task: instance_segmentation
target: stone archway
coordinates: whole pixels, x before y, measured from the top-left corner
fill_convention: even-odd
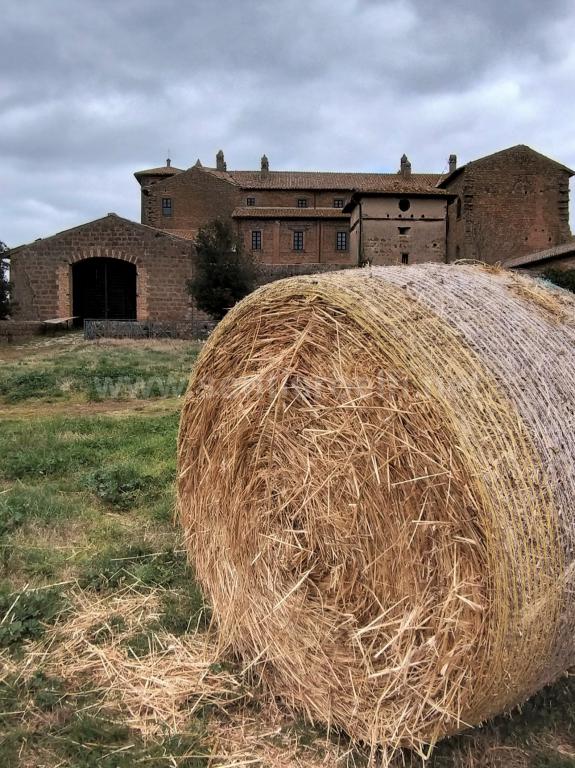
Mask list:
[[[72,266],[71,283],[72,292],[71,301],[73,315],[85,319],[136,319],[138,314],[137,309],[137,270],[135,265],[127,260],[105,257],[95,257],[75,262]]]

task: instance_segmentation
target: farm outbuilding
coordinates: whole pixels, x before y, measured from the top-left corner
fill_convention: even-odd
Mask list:
[[[166,321],[189,319],[194,311],[186,285],[192,274],[191,242],[175,234],[166,233],[112,214],[102,218],[17,248],[10,252],[15,316],[20,320],[44,321],[53,318],[76,316],[82,319],[128,319]]]

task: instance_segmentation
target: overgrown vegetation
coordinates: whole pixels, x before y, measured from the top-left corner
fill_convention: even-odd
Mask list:
[[[543,272],[542,277],[560,287],[575,293],[575,270],[562,270],[551,268],[549,268]]]
[[[185,392],[190,371],[197,354],[197,345],[183,342],[168,342],[163,345],[156,343],[141,347],[134,343],[103,345],[96,345],[84,342],[78,334],[70,334],[58,354],[52,355],[50,346],[31,345],[31,355],[4,362],[0,370],[0,402],[15,403],[31,400],[50,402],[84,402],[105,401],[110,399],[133,400],[179,397]]]
[[[0,626],[0,648],[19,649],[24,641],[38,639],[45,631],[46,625],[54,621],[64,609],[65,601],[61,590],[57,588],[24,591],[13,593],[5,586],[0,591],[0,615],[2,619]]]
[[[196,256],[194,277],[189,283],[189,289],[198,307],[217,321],[221,320],[229,309],[253,290],[256,285],[257,272],[255,263],[251,256],[245,251],[241,242],[234,234],[231,224],[221,219],[217,219],[199,229],[195,242]]]
[[[72,590],[82,588],[99,600],[127,588],[147,594],[158,588],[159,604],[144,629],[151,639],[160,631],[175,635],[203,630],[210,616],[188,564],[173,519],[176,434],[178,424],[177,401],[171,392],[161,393],[161,382],[177,381],[183,391],[198,349],[190,344],[90,345],[65,338],[46,349],[37,343],[22,349],[22,356],[3,362],[0,377],[0,396],[5,403],[0,420],[0,651],[24,665],[26,675],[4,675],[0,659],[0,766],[40,765],[125,767],[145,764],[157,766],[205,766],[203,722],[192,718],[187,733],[147,743],[123,722],[122,713],[94,710],[94,693],[69,690],[62,681],[44,678],[41,659],[25,667],[28,644],[41,640],[51,626],[68,612]],[[91,412],[90,400],[103,401],[97,392],[98,380],[156,381],[157,392],[147,393],[142,385],[133,399],[133,407],[114,413]],[[106,642],[107,634],[124,621],[121,616],[94,630],[94,642]],[[79,412],[51,412],[50,401],[81,405]],[[146,397],[163,397],[164,410],[147,409]],[[36,409],[19,414],[22,403],[34,400]],[[0,352],[13,357],[13,350],[4,347]]]

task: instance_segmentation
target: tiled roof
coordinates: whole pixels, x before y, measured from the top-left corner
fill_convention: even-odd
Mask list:
[[[396,173],[351,173],[300,171],[273,171],[263,174],[259,171],[221,171],[205,168],[204,170],[245,189],[311,190],[335,190],[402,193],[412,192],[427,193],[442,193],[436,187],[443,175],[435,173],[414,173],[408,178]]]
[[[307,208],[287,207],[265,207],[246,206],[242,207],[237,207],[231,215],[235,218],[333,218],[343,220],[348,220],[350,215],[342,213],[342,209],[330,208],[315,208],[311,207]]]
[[[134,177],[139,178],[145,176],[172,176],[182,172],[182,169],[176,168],[172,166],[165,166],[161,167],[138,171],[134,173]]]
[[[519,267],[547,260],[548,259],[562,256],[575,255],[575,238],[566,243],[558,245],[548,249],[518,257],[510,259],[504,262],[503,266],[507,268]]]
[[[189,240],[194,240],[197,234],[198,230],[196,229],[178,229],[170,230],[164,229],[159,231],[161,231],[168,235],[172,235],[179,238]]]

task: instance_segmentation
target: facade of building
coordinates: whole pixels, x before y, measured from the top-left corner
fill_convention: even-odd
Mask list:
[[[567,242],[571,236],[569,225],[569,178],[574,175],[573,171],[524,145],[519,145],[471,162],[454,170],[438,184],[453,195],[448,211],[447,227],[447,261],[472,258],[491,263],[502,262]]]
[[[398,173],[336,173],[273,171],[265,154],[257,171],[228,171],[223,152],[217,154],[215,167],[204,167],[200,161],[186,170],[167,165],[135,173],[141,192],[141,224],[112,215],[11,250],[11,273],[14,286],[15,319],[41,321],[58,317],[102,317],[168,321],[200,317],[191,302],[186,285],[193,273],[194,255],[193,240],[199,228],[218,217],[231,221],[245,247],[261,263],[262,281],[290,275],[373,264],[405,264],[475,259],[494,263],[523,258],[534,251],[560,246],[570,241],[569,218],[569,168],[521,144],[459,167],[454,155],[450,156],[448,173],[413,173],[407,156],[402,156]]]
[[[192,273],[192,249],[190,241],[122,218],[113,213],[103,218],[12,250],[10,254],[15,319],[37,321],[67,317],[154,320],[167,322],[189,318],[192,310],[185,286]]]
[[[446,203],[451,193],[437,186],[441,174],[414,174],[405,155],[398,173],[335,173],[271,171],[266,155],[262,157],[259,171],[228,171],[223,153],[219,151],[215,168],[204,168],[199,161],[187,171],[165,167],[136,173],[141,186],[142,223],[191,238],[202,225],[218,216],[231,217],[246,249],[265,265],[356,266],[367,261],[380,264],[397,263],[410,251],[413,260],[444,260],[446,252]],[[401,207],[413,204],[411,210],[402,212]]]

